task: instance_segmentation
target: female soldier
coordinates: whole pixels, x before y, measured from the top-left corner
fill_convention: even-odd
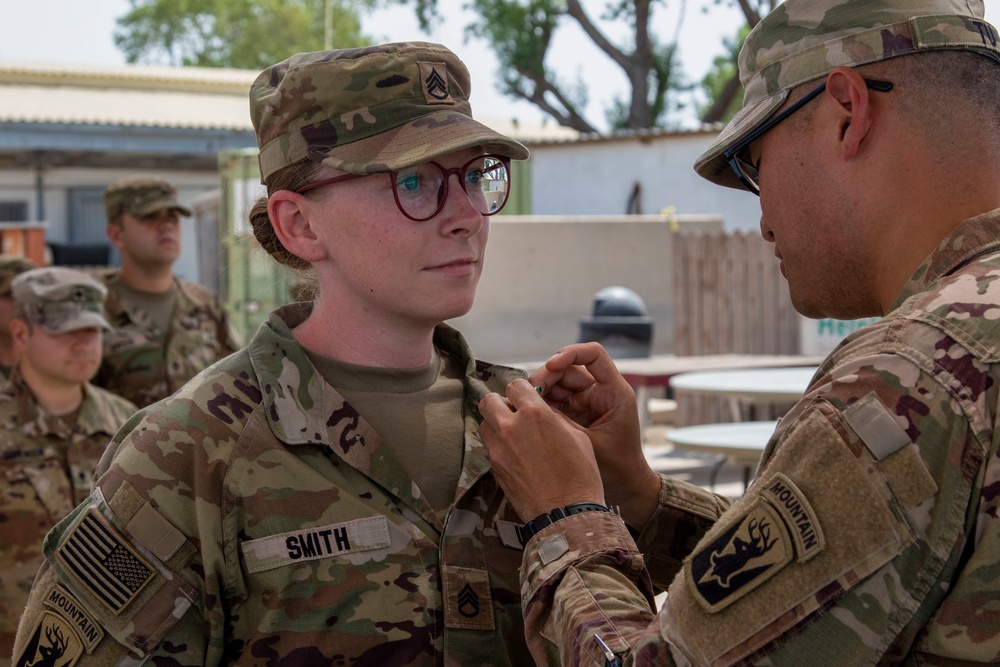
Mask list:
[[[454,54],[439,45],[415,43],[296,55],[262,73],[251,88],[251,108],[268,195],[250,213],[254,232],[264,248],[282,263],[315,271],[317,300],[278,308],[244,349],[203,372],[171,398],[156,404],[121,429],[92,496],[46,538],[47,558],[19,632],[16,657],[27,664],[46,655],[77,656],[81,663],[117,664],[128,653],[156,664],[413,665],[533,665],[524,643],[517,575],[522,550],[515,517],[492,476],[478,433],[477,401],[518,377],[514,371],[477,362],[459,333],[441,322],[470,310],[483,263],[489,216],[501,210],[509,192],[509,160],[527,158],[526,148],[471,119],[468,70]]]

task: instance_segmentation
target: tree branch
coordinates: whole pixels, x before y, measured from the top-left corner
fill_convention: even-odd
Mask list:
[[[577,113],[574,106],[564,95],[560,89],[543,77],[539,77],[528,70],[519,69],[518,74],[524,79],[531,81],[534,85],[532,92],[528,94],[518,87],[513,86],[509,87],[511,93],[537,106],[557,120],[559,124],[576,130],[582,133],[597,133],[596,129]],[[562,106],[561,110],[552,105],[545,97],[547,93],[552,95]]]
[[[702,118],[702,122],[707,123],[721,122],[734,97],[738,94],[742,87],[738,72],[733,74],[715,100],[712,105],[705,113]]]
[[[567,14],[577,21],[577,22],[598,48],[605,53],[620,66],[627,71],[631,63],[627,55],[614,46],[592,22],[578,0],[567,0]]]

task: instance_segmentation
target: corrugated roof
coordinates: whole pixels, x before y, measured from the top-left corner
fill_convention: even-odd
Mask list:
[[[248,107],[249,88],[259,72],[250,70],[186,67],[158,67],[134,65],[100,66],[0,61],[0,122],[45,123],[203,129],[252,130]],[[500,132],[526,142],[554,142],[575,140],[580,133],[552,122],[536,123],[480,117],[481,122]]]
[[[724,127],[724,123],[704,123],[696,127],[675,129],[653,128],[634,130],[622,130],[607,134],[587,133],[589,134],[576,133],[577,136],[544,138],[531,141],[532,145],[556,145],[578,143],[637,141],[641,142],[672,137],[702,134],[718,134]]]

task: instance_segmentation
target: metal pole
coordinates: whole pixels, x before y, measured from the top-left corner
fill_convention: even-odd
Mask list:
[[[36,163],[35,170],[36,217],[36,220],[41,221],[45,220],[44,195],[44,173],[45,169],[43,159],[39,156]]]

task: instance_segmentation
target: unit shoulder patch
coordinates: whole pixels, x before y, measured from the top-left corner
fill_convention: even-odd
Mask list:
[[[67,620],[74,625],[88,653],[92,653],[94,649],[104,636],[104,630],[96,620],[71,593],[61,585],[58,584],[50,590],[43,601],[46,606],[56,610]]]
[[[822,551],[825,545],[822,529],[811,506],[803,493],[788,477],[781,473],[777,473],[762,486],[762,496],[771,502],[784,519],[794,542],[799,562],[805,562]]]
[[[60,613],[42,611],[21,654],[14,657],[15,667],[31,667],[35,665],[58,665],[62,667],[73,667],[84,652],[84,644],[73,628],[73,624]]]
[[[716,537],[694,552],[685,569],[688,582],[698,602],[712,614],[728,606],[762,584],[776,574],[793,559],[792,540],[778,511],[766,500],[758,498],[724,525]]]

